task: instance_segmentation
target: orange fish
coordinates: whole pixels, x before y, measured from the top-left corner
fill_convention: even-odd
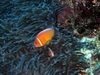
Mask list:
[[[48,47],[49,51],[49,54],[47,54],[51,57],[54,57],[54,52],[49,48]]]
[[[44,30],[37,34],[37,35],[34,42],[34,46],[37,47],[41,47],[47,44],[49,44],[49,43],[52,39],[52,38],[54,35],[54,29],[52,28],[48,28]]]

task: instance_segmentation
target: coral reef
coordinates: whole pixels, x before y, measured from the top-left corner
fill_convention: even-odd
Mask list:
[[[75,36],[82,38],[83,36],[87,36],[91,38],[95,36],[95,35],[100,35],[100,34],[98,34],[98,32],[100,28],[100,1],[96,0],[73,0],[67,1],[69,0],[63,1],[65,0],[60,0],[60,1],[63,5],[63,6],[60,10],[60,14],[58,16],[58,25],[60,24],[64,26],[64,27],[68,29],[75,34]]]
[[[64,27],[69,30],[78,38],[80,42],[86,42],[91,44],[92,45],[85,46],[85,47],[81,49],[81,53],[83,53],[84,54],[87,61],[90,65],[90,69],[89,67],[86,71],[88,75],[99,75],[100,73],[100,69],[98,68],[100,68],[99,64],[100,60],[99,61],[100,55],[99,57],[100,51],[100,32],[99,34],[100,30],[100,1],[98,0],[69,0],[71,1],[65,0],[58,0],[62,3],[63,7],[62,7],[59,12],[57,24],[58,26],[63,25],[63,27]]]
[[[3,0],[5,1],[0,1],[0,50],[0,75],[94,75],[92,74],[97,75],[100,71],[100,67],[99,63],[100,59],[100,31],[99,8],[100,8],[95,1],[92,3],[91,0],[87,0],[87,3],[82,3],[86,0],[35,0],[7,0]],[[33,44],[35,38],[38,33],[39,32],[44,29],[50,27],[54,27],[55,31],[55,34],[52,40],[49,45],[45,45],[44,47],[39,48],[35,48]],[[94,33],[94,28],[96,31],[96,35],[97,35],[94,41],[86,41],[86,37],[84,42],[82,39],[77,39],[84,36],[86,36],[85,32],[87,32],[86,30],[90,31]],[[54,57],[50,57],[48,54],[48,48],[51,48],[54,53]],[[79,4],[76,7],[75,2]],[[92,6],[91,3],[95,5],[96,6]],[[87,26],[84,27],[85,23]],[[89,9],[87,9],[87,5]],[[95,12],[97,13],[99,14],[95,14]],[[83,5],[86,4],[86,6]],[[95,8],[97,9],[92,9]],[[89,22],[84,22],[87,21]],[[90,25],[93,24],[92,26]],[[93,37],[95,36],[94,34]]]

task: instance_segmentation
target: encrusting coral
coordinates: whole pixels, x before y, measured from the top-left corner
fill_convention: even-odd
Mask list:
[[[62,10],[60,9],[64,7],[61,2],[58,1],[60,0],[33,0],[35,1],[29,0],[30,1],[24,0],[14,0],[8,1],[10,0],[5,0],[0,2],[0,27],[0,74],[3,75],[21,75],[25,74],[36,75],[81,75],[79,74],[83,75],[87,74],[85,70],[91,66],[88,62],[85,57],[85,54],[81,52],[81,49],[89,46],[90,47],[95,45],[89,43],[81,42],[76,38],[72,32],[62,25],[60,23],[65,23],[65,22],[60,21],[59,18],[61,19],[61,15],[60,18],[59,15],[60,15]],[[42,30],[49,27],[54,27],[55,30],[55,34],[49,45],[45,45],[44,47],[39,48],[35,48],[33,44],[35,38],[38,33]],[[48,47],[51,48],[54,53],[54,57],[49,57],[48,52]],[[59,20],[60,24],[58,26],[58,19]],[[99,57],[99,54],[95,56],[95,57]],[[71,12],[74,13],[68,9],[70,13]],[[95,73],[96,74],[99,70]]]

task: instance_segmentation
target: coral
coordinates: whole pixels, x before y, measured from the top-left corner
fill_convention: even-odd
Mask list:
[[[96,35],[100,35],[98,34],[98,30],[100,27],[100,22],[99,17],[100,19],[100,13],[99,15],[100,11],[100,1],[94,0],[95,1],[89,0],[73,0],[67,1],[69,0],[63,1],[65,0],[59,0],[63,5],[63,6],[60,10],[60,12],[58,16],[58,26],[61,25],[62,25],[66,28],[72,32],[73,32],[73,34],[79,38],[82,38],[83,36],[87,36],[91,38],[95,36]]]
[[[77,15],[75,16],[74,12],[75,12],[72,7],[73,5],[72,1],[74,1],[75,0],[71,0],[71,5],[63,4],[63,0],[17,0],[18,1],[14,0],[8,1],[10,0],[5,0],[0,2],[0,28],[0,74],[3,75],[21,75],[25,74],[30,75],[78,75],[87,74],[86,70],[88,70],[91,66],[85,55],[87,53],[83,52],[85,48],[89,49],[94,48],[92,49],[96,49],[95,44],[88,43],[80,41],[76,38],[71,30],[75,27],[77,28],[81,26],[77,25],[75,22],[77,19],[77,18],[82,20],[80,16],[84,17],[85,18],[86,16],[84,11],[83,12],[85,15],[85,16],[84,16],[80,13],[81,12],[83,8],[78,11],[81,11],[79,12],[77,12],[76,10]],[[35,48],[33,45],[34,40],[37,34],[42,30],[50,27],[54,27],[55,31],[55,34],[52,40],[49,45],[45,45],[44,47],[39,48]],[[51,49],[54,53],[54,57],[49,57],[48,52],[48,48],[52,48]],[[99,66],[92,71],[96,75],[99,71]],[[99,51],[97,55],[96,53],[93,57],[98,59],[99,61]],[[88,11],[83,5],[84,9]],[[82,24],[82,22],[80,23],[79,22],[77,23]],[[69,28],[68,30],[66,27],[66,26]],[[100,45],[96,43],[97,46]],[[65,3],[69,2],[66,0],[66,2]],[[90,15],[89,18],[87,19],[90,19]],[[74,19],[72,18],[73,16],[74,18]],[[100,19],[98,18],[97,18],[98,20]],[[98,51],[96,50],[95,50],[93,51]],[[59,25],[58,23],[59,20]],[[76,26],[73,25],[75,24]],[[78,0],[80,1],[82,0]]]

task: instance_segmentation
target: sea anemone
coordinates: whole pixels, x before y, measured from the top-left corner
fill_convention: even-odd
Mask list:
[[[90,65],[86,59],[85,54],[80,51],[86,47],[90,47],[86,49],[90,49],[95,45],[88,43],[79,41],[74,35],[73,32],[72,32],[63,25],[61,24],[66,24],[64,19],[66,14],[64,14],[64,16],[61,20],[62,13],[64,9],[66,13],[68,10],[68,15],[70,12],[70,16],[66,17],[70,19],[74,16],[72,8],[69,6],[63,6],[63,4],[58,0],[33,0],[35,1],[29,0],[30,1],[24,0],[20,0],[14,1],[16,0],[7,1],[9,0],[3,0],[5,1],[1,1],[0,6],[0,18],[1,16],[0,23],[0,48],[0,74],[3,75],[20,75],[24,74],[33,75],[75,75],[86,74],[86,69],[90,68],[91,65]],[[35,48],[33,44],[35,38],[38,33],[39,32],[44,29],[50,27],[54,27],[55,31],[55,34],[49,45],[46,45],[40,48]],[[48,54],[48,47],[51,48],[54,53],[54,57],[50,57]],[[94,57],[100,57],[96,53]],[[72,27],[74,23],[70,23]],[[98,71],[99,73],[99,70],[97,70],[96,75]],[[59,26],[58,23],[58,19],[59,21]],[[60,17],[58,16],[61,15]],[[70,21],[71,22],[74,20]],[[66,9],[67,7],[67,11]]]

